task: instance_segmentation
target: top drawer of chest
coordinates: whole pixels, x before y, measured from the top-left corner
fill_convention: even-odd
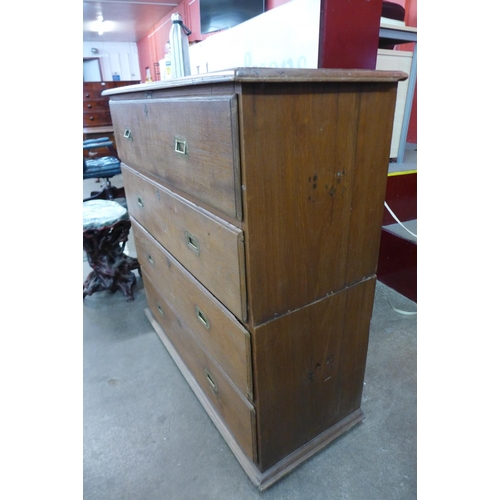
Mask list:
[[[121,160],[128,165],[152,177],[157,181],[189,195],[229,216],[242,220],[237,107],[237,99],[235,95],[226,96],[182,97],[109,101],[118,152]]]

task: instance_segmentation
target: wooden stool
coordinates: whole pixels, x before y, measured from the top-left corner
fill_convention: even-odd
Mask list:
[[[125,245],[127,241],[131,225],[127,210],[117,202],[104,200],[91,200],[83,203],[83,248],[87,255],[89,264],[93,270],[88,276],[83,285],[83,298],[97,291],[108,290],[111,294],[120,289],[128,301],[135,300],[131,289],[136,283],[136,277],[132,271],[137,268],[140,272],[139,264],[136,258],[132,258],[124,253]]]

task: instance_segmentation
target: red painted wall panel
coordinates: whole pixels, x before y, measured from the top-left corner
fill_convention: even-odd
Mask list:
[[[139,62],[142,82],[146,81],[146,67],[149,66],[153,80],[154,78],[154,64],[164,57],[165,45],[169,39],[170,30],[172,25],[171,20],[171,14],[178,11],[185,23],[190,27],[187,23],[189,12],[187,6],[191,0],[185,0],[176,7],[172,8],[172,10],[156,24],[151,29],[147,36],[137,42]]]
[[[381,239],[377,275],[378,280],[414,302],[417,302],[417,244],[395,235],[383,229],[381,233]]]
[[[399,175],[388,175],[385,200],[391,209],[401,222],[403,222],[417,219],[417,172],[409,172]],[[383,225],[388,225],[396,222],[388,210],[384,207]]]
[[[380,20],[382,5],[382,0],[322,0],[321,7],[319,54],[319,67],[328,68],[375,69],[377,56]]]
[[[145,68],[148,66],[153,68],[153,60],[152,60],[148,37],[143,37],[137,44],[138,50],[138,54],[140,69],[140,77],[142,83],[146,80],[146,72]]]

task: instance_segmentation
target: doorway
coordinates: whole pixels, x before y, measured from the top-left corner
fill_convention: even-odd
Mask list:
[[[102,81],[102,76],[100,64],[100,58],[83,58],[83,82],[98,82]]]

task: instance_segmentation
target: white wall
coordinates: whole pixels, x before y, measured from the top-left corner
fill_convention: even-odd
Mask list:
[[[191,71],[193,75],[230,68],[254,66],[258,67],[295,68],[318,68],[318,58],[320,17],[320,0],[294,0],[270,10],[237,26],[213,35],[198,44],[190,46],[190,55]]]
[[[140,70],[137,45],[136,43],[93,42],[83,42],[83,57],[99,57],[103,81],[112,81],[114,74],[119,75],[121,81],[140,80]],[[96,48],[99,52],[96,54],[92,53],[91,48]]]

